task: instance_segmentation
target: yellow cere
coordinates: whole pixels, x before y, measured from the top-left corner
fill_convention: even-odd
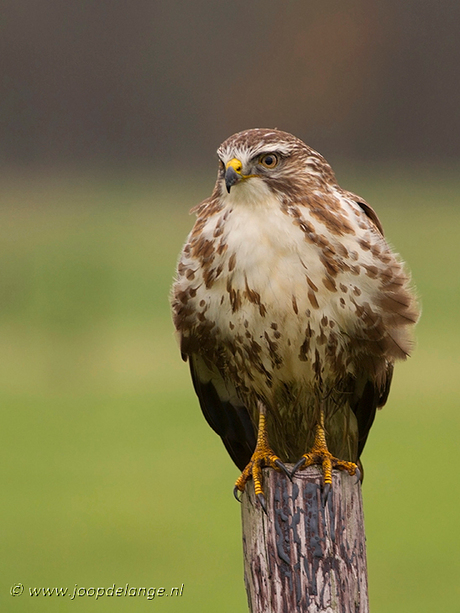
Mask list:
[[[241,161],[236,158],[233,158],[227,163],[226,168],[227,170],[230,166],[231,167],[238,173],[241,173],[242,168],[242,164]]]

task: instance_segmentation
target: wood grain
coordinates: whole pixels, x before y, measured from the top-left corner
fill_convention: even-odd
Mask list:
[[[252,483],[248,484],[242,500],[242,515],[245,581],[250,611],[254,613],[369,613],[365,538],[361,490],[361,485],[356,479],[341,471],[333,471],[333,486],[325,506],[321,501],[322,475],[318,467],[310,467],[304,471],[297,473],[292,483],[282,474],[270,469],[264,469],[264,485],[268,515],[264,513],[255,497]]]

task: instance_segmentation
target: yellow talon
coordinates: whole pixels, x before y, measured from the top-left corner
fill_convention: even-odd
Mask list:
[[[321,412],[321,422],[317,424],[314,443],[310,452],[303,455],[301,459],[296,464],[291,474],[293,477],[297,470],[301,470],[315,464],[321,464],[324,477],[324,490],[326,498],[332,484],[332,471],[334,468],[347,471],[352,476],[360,473],[359,469],[356,463],[341,460],[333,456],[329,451],[327,446],[324,425],[324,419],[323,412]]]
[[[280,459],[269,446],[266,425],[265,407],[261,404],[259,406],[259,420],[257,442],[256,447],[250,461],[236,481],[234,491],[239,491],[243,492],[248,481],[252,478],[254,482],[254,487],[256,496],[259,500],[266,513],[265,499],[262,484],[262,468],[269,467],[279,471],[284,471],[290,479],[290,474]]]

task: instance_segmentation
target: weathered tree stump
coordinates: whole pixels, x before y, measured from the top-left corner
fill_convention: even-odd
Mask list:
[[[367,572],[361,486],[356,479],[341,471],[333,471],[333,486],[324,507],[321,500],[322,474],[317,467],[312,466],[296,474],[292,483],[284,474],[270,469],[264,469],[264,485],[268,515],[264,513],[255,496],[251,482],[242,497],[242,514],[245,581],[250,611],[256,613],[368,613]]]

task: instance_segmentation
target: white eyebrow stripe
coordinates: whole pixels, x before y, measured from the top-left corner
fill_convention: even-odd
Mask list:
[[[292,150],[292,148],[278,144],[272,143],[267,143],[269,144],[264,144],[254,150],[255,151],[255,155],[263,153],[279,153],[283,155],[288,155]]]
[[[242,147],[238,147],[234,149],[228,149],[218,152],[225,158],[235,157],[239,159],[248,161],[257,156],[266,153],[278,153],[282,155],[289,155],[292,151],[291,147],[274,143],[265,143],[253,148]]]

